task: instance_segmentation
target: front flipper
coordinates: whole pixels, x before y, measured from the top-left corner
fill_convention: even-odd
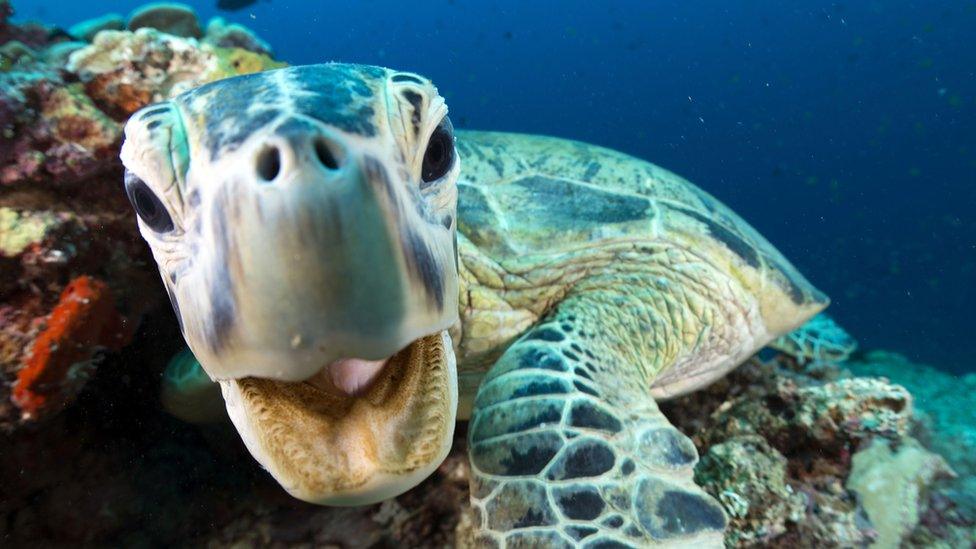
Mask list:
[[[597,324],[582,322],[565,311],[531,330],[509,348],[489,372],[476,397],[469,433],[472,468],[471,492],[475,515],[476,545],[490,547],[586,547],[601,548],[667,546],[721,547],[726,518],[719,504],[693,483],[693,470],[699,456],[692,442],[670,425],[650,396],[640,374],[594,335],[603,328]]]

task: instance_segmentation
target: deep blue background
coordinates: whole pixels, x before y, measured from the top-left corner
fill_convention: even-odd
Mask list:
[[[852,2],[607,1],[572,1],[378,0],[357,2],[273,0],[225,15],[254,29],[275,47],[279,57],[294,64],[333,60],[378,64],[419,72],[433,78],[448,99],[456,126],[551,134],[598,143],[643,157],[688,177],[738,211],[835,300],[831,312],[868,347],[888,347],[957,372],[976,368],[976,1],[869,0]],[[20,16],[63,25],[109,11],[127,12],[141,2],[14,0]],[[215,1],[191,3],[204,18],[216,14]]]

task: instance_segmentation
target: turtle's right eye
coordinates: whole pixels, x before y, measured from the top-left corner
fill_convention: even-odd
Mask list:
[[[125,174],[125,188],[129,200],[140,219],[152,230],[158,233],[168,232],[174,228],[172,220],[165,206],[142,179],[127,170]]]

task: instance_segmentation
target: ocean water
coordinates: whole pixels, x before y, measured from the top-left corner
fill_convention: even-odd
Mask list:
[[[393,0],[346,2],[262,0],[234,11],[219,11],[215,2],[189,2],[204,19],[218,14],[254,29],[275,48],[277,57],[294,64],[339,61],[381,65],[419,72],[433,79],[448,101],[453,121],[458,127],[548,134],[596,143],[639,156],[681,174],[721,199],[758,229],[833,300],[830,312],[867,348],[890,348],[954,372],[976,371],[976,47],[976,2],[963,0],[727,4],[719,1],[510,1],[436,0],[408,4]],[[109,10],[125,14],[142,2],[124,1],[56,2],[23,0],[16,3],[20,20],[33,18],[64,26]]]

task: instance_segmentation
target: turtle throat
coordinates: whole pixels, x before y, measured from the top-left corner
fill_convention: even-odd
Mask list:
[[[449,335],[444,331],[419,338],[388,359],[377,361],[344,359],[331,363],[306,381],[292,382],[252,377],[220,381],[227,411],[250,452],[292,496],[314,503],[330,505],[361,505],[393,497],[414,486],[428,476],[445,458],[452,444],[457,405],[457,377],[455,359]]]

